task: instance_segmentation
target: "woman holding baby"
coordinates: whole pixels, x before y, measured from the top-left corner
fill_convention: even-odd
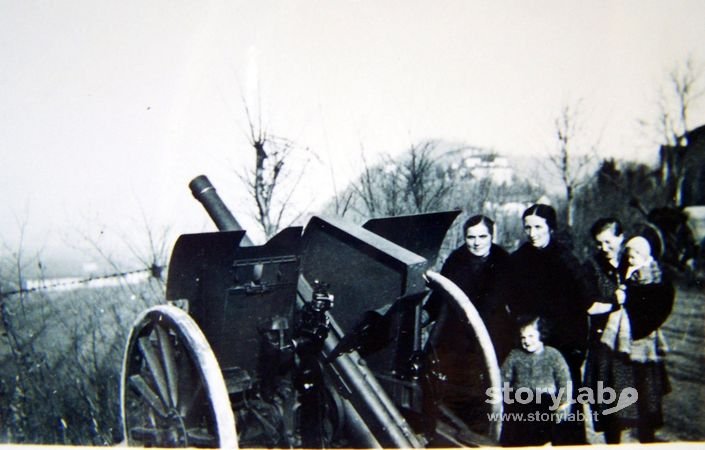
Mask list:
[[[664,276],[651,251],[649,241],[639,235],[626,241],[622,227],[618,219],[604,218],[595,222],[590,230],[598,250],[590,261],[590,295],[595,301],[588,311],[590,315],[590,346],[585,368],[585,384],[595,392],[599,389],[612,388],[618,396],[625,388],[635,388],[639,394],[636,402],[610,414],[602,413],[613,405],[593,404],[593,409],[597,414],[594,424],[596,431],[604,431],[606,443],[619,443],[622,430],[629,427],[637,428],[640,442],[654,442],[654,430],[663,424],[661,399],[669,390],[664,361],[666,346],[659,328],[670,314],[674,298],[673,286]]]

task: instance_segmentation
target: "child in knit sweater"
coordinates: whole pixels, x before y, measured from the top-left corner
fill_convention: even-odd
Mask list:
[[[553,440],[553,424],[568,410],[572,387],[570,372],[566,361],[558,350],[543,343],[545,336],[545,326],[541,317],[519,317],[518,323],[521,348],[514,348],[506,358],[501,369],[504,389],[510,389],[510,395],[505,394],[505,409],[507,413],[517,413],[522,415],[522,420],[508,420],[504,422],[500,443],[505,446],[514,446],[543,445]],[[533,401],[527,403],[528,390],[533,393]],[[524,391],[520,396],[518,390]]]

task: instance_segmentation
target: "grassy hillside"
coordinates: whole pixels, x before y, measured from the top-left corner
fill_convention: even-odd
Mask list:
[[[126,336],[138,313],[163,299],[163,287],[161,283],[153,279],[142,284],[99,288],[81,288],[68,291],[40,291],[6,298],[2,306],[3,326],[0,346],[0,440],[7,442],[23,442],[55,444],[111,445],[119,432],[119,379]]]

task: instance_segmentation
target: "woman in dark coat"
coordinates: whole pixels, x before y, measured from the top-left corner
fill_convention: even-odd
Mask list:
[[[654,429],[662,426],[662,398],[670,390],[664,362],[664,343],[658,329],[669,315],[673,305],[674,293],[672,284],[658,273],[657,282],[644,285],[627,281],[623,286],[628,264],[622,249],[624,238],[621,225],[616,219],[609,218],[596,221],[590,231],[598,247],[598,251],[591,262],[595,303],[590,309],[592,327],[590,351],[585,368],[585,384],[596,392],[600,387],[614,389],[618,395],[626,388],[635,388],[638,393],[638,401],[632,405],[607,415],[603,411],[613,405],[592,404],[595,431],[603,431],[607,443],[619,443],[622,430],[629,427],[637,427],[640,442],[654,442]],[[627,310],[631,333],[631,350],[627,353],[603,342],[608,315],[621,309]],[[618,295],[623,295],[623,305],[618,300]],[[622,289],[624,294],[617,294]]]
[[[474,215],[463,224],[463,232],[465,243],[451,252],[442,266],[441,274],[455,283],[469,298],[483,319],[495,347],[495,351],[500,364],[511,348],[511,343],[506,336],[513,331],[509,326],[506,305],[500,294],[499,289],[505,278],[509,255],[507,251],[493,242],[494,222],[484,215]],[[432,320],[439,318],[441,311],[445,306],[440,298],[434,297],[429,300],[426,309]],[[450,330],[446,330],[443,334],[450,334],[451,340],[456,340]]]
[[[610,349],[600,342],[608,316],[616,302],[615,293],[620,284],[620,268],[625,266],[623,250],[624,234],[622,224],[615,218],[600,218],[592,225],[590,232],[597,248],[593,256],[585,263],[589,270],[590,282],[590,296],[595,302],[588,312],[590,316],[590,333],[588,354],[586,359],[584,385],[597,392],[599,382],[604,383],[605,373],[601,374],[601,366],[606,369],[605,361],[610,358],[611,353]],[[602,416],[603,408],[599,405],[592,405],[592,410],[598,414],[593,421],[595,431],[604,432],[606,443],[619,443],[621,431],[617,421],[611,421],[609,416]]]
[[[589,296],[594,302],[608,304],[610,311],[614,298],[614,293],[620,285],[620,267],[624,267],[625,263],[623,251],[624,235],[622,224],[616,218],[600,218],[592,225],[590,232],[597,249],[587,263],[590,286],[593,290]],[[596,305],[590,312],[591,333],[590,338],[591,344],[600,339],[609,311]]]
[[[546,344],[559,350],[568,364],[571,374],[574,397],[581,385],[581,368],[587,346],[588,324],[587,308],[591,302],[587,296],[587,281],[584,268],[568,247],[558,242],[553,235],[556,228],[556,212],[550,205],[536,204],[528,208],[522,215],[524,230],[528,240],[510,256],[511,272],[509,306],[512,316],[517,317],[527,314],[541,316],[547,321],[549,332]],[[562,444],[582,444],[586,443],[584,423],[578,420],[562,422],[556,442]],[[573,404],[573,412],[578,412],[577,408]]]
[[[502,247],[493,243],[494,222],[485,216],[477,215],[468,219],[463,226],[465,243],[450,254],[442,267],[441,274],[455,283],[468,297],[478,311],[488,331],[500,363],[511,348],[511,330],[506,305],[499,295],[499,286],[506,282],[505,274],[509,255]],[[482,380],[483,352],[475,338],[469,333],[469,327],[443,297],[433,295],[425,305],[430,321],[437,321],[429,337],[433,370],[440,380],[435,389],[439,392],[439,397],[461,417],[469,423],[477,419],[486,421],[486,417],[474,417],[481,412],[477,405],[483,405],[486,398],[486,380]]]

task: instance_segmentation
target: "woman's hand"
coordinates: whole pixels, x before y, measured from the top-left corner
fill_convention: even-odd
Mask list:
[[[613,305],[609,303],[599,302],[594,302],[587,311],[588,314],[591,315],[603,314],[611,311],[613,306]]]

